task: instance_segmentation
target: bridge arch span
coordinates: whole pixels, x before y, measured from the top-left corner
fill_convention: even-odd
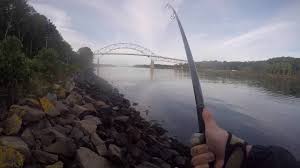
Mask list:
[[[104,56],[105,55],[129,55],[136,56],[147,57],[151,59],[151,64],[154,64],[154,61],[166,62],[178,64],[187,62],[188,61],[184,60],[173,58],[168,57],[160,56],[151,51],[151,50],[144,47],[140,45],[132,43],[114,43],[116,44],[111,44],[104,47],[94,52],[94,55]],[[116,52],[116,50],[120,50],[122,49],[128,49],[134,51],[134,53],[124,53]]]
[[[140,45],[132,43],[114,43],[116,44],[111,44],[104,47],[96,51],[95,52],[96,55],[101,55],[101,53],[112,53],[114,51],[122,49],[129,49],[137,52],[141,54],[152,56],[156,56],[156,54],[149,49],[146,48]]]

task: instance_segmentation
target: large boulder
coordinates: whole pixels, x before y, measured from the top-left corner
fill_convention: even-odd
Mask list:
[[[89,96],[87,95],[86,94],[83,98],[86,103],[95,103],[95,100]]]
[[[55,104],[56,109],[59,113],[63,114],[68,112],[69,111],[68,107],[64,104],[63,103],[62,101],[57,101]]]
[[[40,108],[41,107],[39,101],[33,98],[26,98],[20,101],[22,102],[19,104],[26,105],[27,105],[34,108]]]
[[[32,145],[33,147],[35,143],[35,139],[32,133],[32,130],[30,128],[26,128],[21,135],[22,140],[27,144],[32,147]]]
[[[77,116],[72,114],[66,114],[56,119],[56,122],[61,125],[65,126],[66,125],[73,125],[73,124],[77,118]]]
[[[21,128],[22,123],[22,119],[16,114],[13,114],[13,115],[7,118],[5,122],[4,120],[4,134],[9,135],[14,135],[18,133]]]
[[[127,116],[119,116],[115,118],[114,117],[114,121],[121,122],[122,123],[126,123],[129,119],[129,117]]]
[[[82,104],[82,99],[83,99],[81,95],[74,91],[72,91],[66,99],[67,103],[71,105],[78,104]]]
[[[13,116],[11,115],[15,114],[21,118],[22,118],[24,122],[28,122],[37,121],[41,119],[45,116],[45,114],[42,110],[35,108],[30,107],[28,106],[12,105],[9,110],[9,116]]]
[[[44,150],[50,153],[62,155],[68,157],[72,157],[73,155],[76,151],[76,145],[70,140],[60,140],[44,148]]]
[[[48,128],[47,128],[40,130],[34,130],[33,133],[36,139],[39,139],[44,146],[47,146],[51,144],[56,141],[63,140],[68,140],[66,136],[63,134],[54,129],[55,128],[50,127]]]
[[[102,107],[107,105],[105,102],[101,101],[98,101],[94,102],[94,107],[95,105],[96,109],[100,109]]]
[[[84,120],[89,120],[94,121],[96,125],[101,125],[102,124],[101,120],[97,117],[90,115],[88,115],[84,117]]]
[[[75,82],[72,80],[67,80],[64,85],[64,89],[65,88],[67,92],[71,92],[75,87]]]
[[[95,146],[98,153],[98,154],[102,156],[107,155],[107,150],[106,146],[105,141],[104,141],[95,133],[91,135],[91,140],[94,146]]]
[[[23,140],[18,137],[10,136],[3,136],[1,137],[0,138],[0,145],[13,148],[14,149],[18,151],[24,155],[26,159],[27,158],[30,158],[30,151],[27,145]]]
[[[66,127],[64,127],[60,125],[56,124],[58,125],[56,125],[52,128],[59,132],[65,135],[69,134],[71,131],[71,129]]]
[[[118,162],[118,161],[122,161],[123,160],[122,156],[122,152],[121,148],[113,144],[110,144],[108,150],[108,154],[111,159]]]
[[[11,147],[3,146],[0,145],[0,167],[3,168],[22,168],[25,160],[24,156],[20,152],[15,149]]]
[[[63,162],[59,161],[59,162],[54,163],[56,164],[51,165],[47,165],[46,168],[63,168],[64,166]]]
[[[57,98],[62,99],[66,98],[66,89],[59,85],[56,85],[55,89],[55,93],[57,96]]]
[[[160,167],[148,162],[144,162],[136,166],[136,168],[160,168]]]
[[[155,164],[156,165],[161,167],[162,168],[171,168],[171,165],[161,159],[156,157],[152,157],[151,159],[151,163]]]
[[[73,106],[72,110],[74,113],[74,114],[78,116],[83,113],[88,112],[90,111],[86,108],[87,107],[81,106],[76,104],[75,106],[74,104],[74,108]]]
[[[31,108],[27,106],[22,107],[26,110],[26,112],[22,118],[23,118],[23,121],[28,122],[38,121],[42,119],[45,115],[45,114],[42,110]]]
[[[99,156],[95,153],[89,149],[88,148],[80,147],[77,151],[77,158],[79,162],[81,167],[84,168],[111,168],[112,166],[110,162],[103,157]]]
[[[96,112],[96,109],[92,103],[86,103],[88,104],[84,104],[83,107],[84,107],[90,111],[92,112]]]
[[[75,122],[77,126],[83,130],[86,135],[87,133],[87,135],[95,133],[97,128],[97,123],[96,125],[95,121],[91,120],[80,120],[82,121],[77,121]]]
[[[77,141],[84,137],[84,133],[78,128],[77,127],[73,127],[73,128],[69,136],[70,137],[76,140]]]
[[[33,150],[32,153],[35,160],[43,164],[52,164],[58,161],[58,155],[55,155],[44,151],[38,150]]]
[[[60,115],[60,113],[54,105],[47,97],[42,97],[44,98],[40,98],[40,102],[42,107],[44,111],[48,116],[53,117]]]

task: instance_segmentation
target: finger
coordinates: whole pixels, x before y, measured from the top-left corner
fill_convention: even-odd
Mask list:
[[[195,166],[205,164],[209,164],[207,163],[211,162],[215,160],[214,154],[211,152],[207,152],[209,153],[204,153],[193,157],[192,160],[192,165]]]
[[[191,150],[191,155],[194,156],[209,152],[209,150],[208,145],[204,144],[200,145],[198,145],[193,147]]]
[[[196,168],[209,168],[209,164],[204,164],[202,165],[198,165],[194,167]]]

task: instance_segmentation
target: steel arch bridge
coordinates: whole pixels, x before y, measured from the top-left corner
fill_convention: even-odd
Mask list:
[[[111,44],[104,47],[98,50],[94,51],[94,55],[102,56],[109,55],[129,55],[143,57],[147,57],[151,59],[151,66],[154,66],[154,61],[162,62],[166,62],[178,64],[183,64],[188,62],[185,60],[173,58],[162,56],[160,56],[156,54],[150,50],[140,45],[132,43],[114,43],[116,44]],[[133,51],[132,53],[122,52],[118,52],[116,51],[121,50],[124,49]]]

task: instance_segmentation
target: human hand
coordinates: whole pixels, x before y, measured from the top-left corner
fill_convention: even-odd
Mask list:
[[[209,162],[215,161],[215,165],[214,163],[215,168],[220,168],[224,165],[225,151],[226,143],[228,138],[228,134],[227,131],[219,127],[213,117],[211,113],[204,109],[202,115],[205,125],[205,132],[206,144],[203,144],[195,146],[191,149],[192,161],[192,165],[196,168],[209,168]]]

